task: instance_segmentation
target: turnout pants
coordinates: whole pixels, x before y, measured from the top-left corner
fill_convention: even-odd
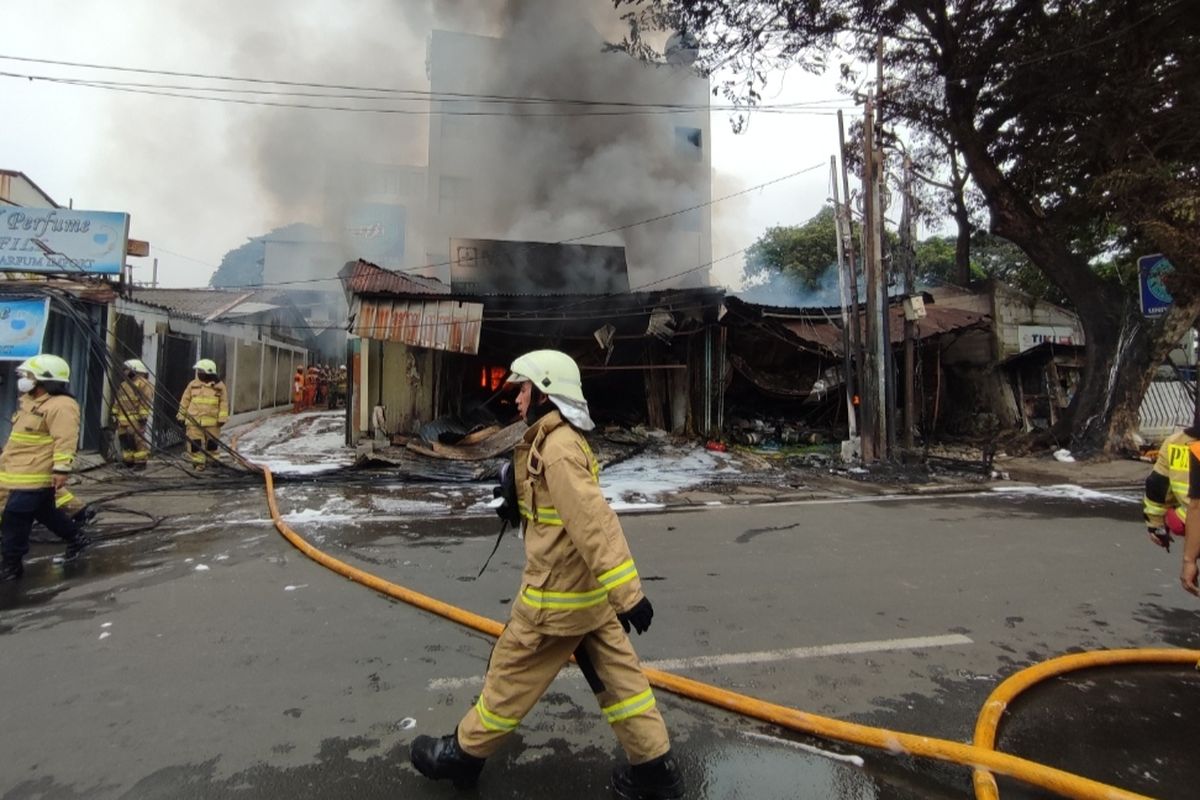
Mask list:
[[[146,419],[122,421],[118,423],[117,434],[121,447],[123,462],[127,465],[144,465],[149,457],[149,448],[146,436]]]
[[[584,646],[603,687],[593,687],[603,716],[610,724],[631,764],[643,763],[666,753],[670,746],[667,731],[653,694],[630,642],[616,617],[612,615],[602,627],[581,636],[551,636],[535,631],[528,622],[514,616],[501,634],[493,651],[480,698],[459,723],[457,731],[459,744],[467,754],[484,758],[494,753],[508,734],[515,730],[545,691],[578,646]]]
[[[219,452],[218,442],[221,430],[220,426],[197,427],[189,425],[184,429],[187,442],[187,450],[193,466],[197,469],[203,469],[208,462],[216,462],[219,458]]]
[[[54,488],[30,490],[9,490],[0,521],[0,553],[5,564],[19,565],[29,550],[30,531],[35,520],[66,542],[73,542],[78,534],[77,525],[57,506]]]

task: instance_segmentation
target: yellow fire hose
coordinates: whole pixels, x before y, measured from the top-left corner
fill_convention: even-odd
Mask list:
[[[996,725],[1011,699],[1035,682],[1073,669],[1119,663],[1200,663],[1200,650],[1182,650],[1103,651],[1079,654],[1052,660],[1016,674],[1001,684],[985,704],[977,725],[974,745],[895,731],[832,719],[764,701],[670,673],[648,668],[644,670],[652,685],[690,699],[802,733],[888,751],[895,755],[904,754],[972,767],[978,800],[996,800],[997,790],[990,773],[999,773],[1068,798],[1083,800],[1148,800],[1152,798],[1018,757],[993,750]],[[288,541],[309,558],[339,574],[383,594],[497,638],[503,629],[503,624],[385,580],[341,561],[313,547],[282,519],[276,501],[272,471],[246,460],[239,455],[239,461],[264,475],[267,501],[275,527]]]
[[[1200,651],[1177,649],[1121,649],[1116,650],[1084,652],[1062,656],[1031,666],[1007,678],[990,695],[982,708],[975,727],[974,744],[978,747],[990,749],[994,748],[997,728],[1002,716],[1016,697],[1037,683],[1074,671],[1107,666],[1135,664],[1190,664],[1198,666]],[[973,783],[977,800],[998,800],[999,794],[995,779],[988,770],[976,768],[973,774]]]

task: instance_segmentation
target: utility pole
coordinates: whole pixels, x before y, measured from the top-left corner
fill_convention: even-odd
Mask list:
[[[903,206],[900,225],[900,255],[903,261],[904,291],[906,298],[911,298],[915,291],[915,279],[912,180],[912,165],[909,156],[905,155],[903,165]],[[902,442],[906,451],[914,447],[915,407],[914,383],[916,324],[906,303],[904,327],[904,405]]]
[[[837,113],[839,138],[839,155],[841,162],[841,180],[844,205],[838,205],[837,212],[843,223],[845,253],[849,280],[851,319],[850,333],[853,361],[852,365],[853,383],[856,398],[862,398],[862,383],[861,376],[864,362],[859,294],[859,270],[857,266],[853,233],[853,219],[846,161],[846,148],[843,116],[840,109]],[[860,430],[869,426],[859,424]],[[859,403],[855,402],[857,412]]]
[[[890,312],[888,296],[888,272],[885,268],[883,254],[885,215],[883,200],[886,177],[882,141],[879,137],[884,129],[883,105],[885,100],[883,63],[884,43],[881,34],[877,37],[876,58],[877,75],[872,157],[874,162],[873,177],[875,219],[872,231],[872,246],[875,252],[879,297],[880,328],[881,334],[879,372],[882,399],[879,408],[880,440],[884,443],[880,450],[882,459],[891,460],[896,447],[896,424],[894,411],[896,407],[896,394],[894,360],[890,332]]]
[[[831,156],[831,179],[835,209],[835,225],[837,244],[839,295],[839,301],[842,323],[843,369],[843,380],[848,418],[848,438],[853,440],[857,433],[856,411],[854,401],[854,384],[851,371],[850,334],[851,321],[848,311],[849,297],[844,246],[843,218],[838,190],[837,161],[835,156]]]
[[[864,162],[863,175],[864,201],[864,231],[867,239],[864,256],[867,296],[866,308],[867,324],[867,341],[863,399],[864,410],[863,435],[864,460],[877,461],[887,457],[886,447],[887,431],[885,392],[885,345],[887,332],[883,324],[886,312],[882,274],[882,256],[878,218],[881,213],[879,206],[878,178],[879,164],[876,157],[874,107],[874,95],[872,91],[867,98],[864,111]]]

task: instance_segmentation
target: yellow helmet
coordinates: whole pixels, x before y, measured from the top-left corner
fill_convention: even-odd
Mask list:
[[[210,359],[199,359],[194,365],[194,369],[202,373],[215,374],[218,372],[217,367],[214,361]]]
[[[517,383],[528,381],[544,394],[551,397],[559,397],[579,402],[585,402],[581,384],[580,371],[575,361],[568,354],[554,350],[538,350],[522,355],[512,362],[508,382]]]
[[[149,370],[141,360],[137,359],[129,359],[124,362],[123,365],[127,370],[140,374],[149,375]]]
[[[60,357],[52,354],[39,354],[24,361],[17,367],[17,371],[23,371],[31,373],[38,382],[55,381],[65,383],[69,381],[70,375],[70,368],[68,363]]]

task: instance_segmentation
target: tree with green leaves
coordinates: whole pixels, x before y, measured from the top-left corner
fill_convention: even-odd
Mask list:
[[[884,84],[870,87],[880,95],[884,128],[946,139],[982,197],[991,233],[1017,246],[1080,314],[1088,351],[1081,383],[1055,432],[1075,449],[1109,451],[1129,444],[1141,399],[1156,366],[1195,321],[1200,308],[1200,27],[1200,17],[1187,0],[982,0],[970,3],[929,0],[808,0],[799,3],[776,0],[614,0],[626,13],[630,33],[620,46],[639,57],[656,60],[660,32],[684,30],[696,44],[698,68],[733,75],[721,88],[735,100],[754,106],[769,70],[795,66],[818,71],[839,60],[846,86],[863,85],[856,68],[883,53]],[[1095,264],[1121,252],[1127,260],[1161,251],[1175,264],[1174,308],[1158,321],[1143,320],[1126,286]]]
[[[782,274],[792,279],[805,289],[814,290],[821,284],[823,276],[837,263],[837,236],[833,208],[825,205],[819,213],[802,225],[771,227],[748,248],[745,255],[744,275],[751,283],[768,279],[775,274]]]

